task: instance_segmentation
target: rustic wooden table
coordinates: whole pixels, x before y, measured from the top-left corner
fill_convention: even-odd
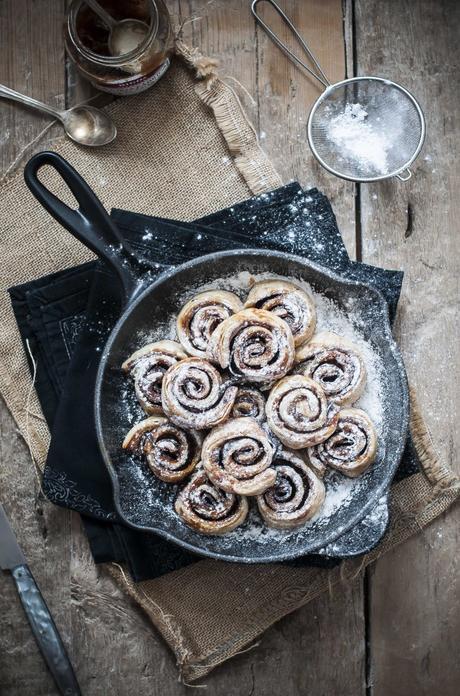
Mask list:
[[[184,26],[185,40],[220,58],[226,74],[235,76],[257,99],[253,114],[265,148],[284,178],[317,185],[331,197],[350,254],[367,262],[405,270],[404,296],[396,329],[411,380],[416,385],[433,438],[442,456],[460,473],[458,413],[460,374],[458,351],[460,250],[458,216],[454,201],[460,185],[456,151],[459,141],[459,65],[460,5],[457,0],[345,0],[343,9],[348,73],[390,76],[416,93],[427,115],[428,138],[413,179],[409,183],[391,182],[355,187],[318,171],[304,145],[303,78],[255,27],[249,12],[249,0],[169,0],[170,9],[182,20],[195,19]],[[410,541],[379,559],[359,581],[318,599],[280,622],[263,636],[260,646],[218,669],[207,681],[209,694],[253,695],[448,696],[459,694],[460,670],[458,651],[460,636],[459,528],[457,507]],[[69,649],[85,696],[139,694],[184,695],[187,688],[179,683],[172,656],[140,612],[106,577],[100,579],[92,562],[78,516],[41,501],[27,449],[4,405],[0,413],[0,494]],[[64,68],[62,29],[65,0],[0,0],[0,82],[64,108],[89,94],[68,65]],[[43,696],[55,693],[53,683],[40,657],[9,577],[0,575],[0,693],[4,696]],[[33,142],[46,126],[47,120],[5,102],[0,104],[0,173],[9,172],[38,147]],[[282,0],[306,36],[305,4],[326,7],[329,0]],[[60,135],[59,128],[51,127],[39,147]]]

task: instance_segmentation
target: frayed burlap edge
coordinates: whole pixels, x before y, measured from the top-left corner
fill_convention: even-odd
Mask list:
[[[142,606],[175,653],[182,679],[187,682],[203,678],[215,667],[230,657],[249,648],[263,631],[283,617],[304,605],[325,591],[332,591],[335,585],[357,579],[364,571],[367,566],[391,549],[417,533],[450,507],[460,494],[460,480],[438,457],[433,447],[431,437],[422,418],[415,395],[411,390],[411,419],[410,426],[416,450],[422,466],[422,472],[392,486],[390,504],[390,526],[382,542],[373,550],[361,558],[346,560],[339,566],[332,569],[305,568],[295,570],[296,579],[295,592],[290,591],[290,602],[271,603],[269,607],[261,605],[255,606],[253,616],[247,615],[246,629],[205,654],[192,656],[182,633],[183,628],[176,623],[174,616],[167,616],[145,588],[149,583],[134,584],[121,567],[114,564],[107,569],[120,583],[128,594]],[[231,564],[226,573],[237,576],[241,566]],[[201,561],[192,568],[194,573],[200,565],[204,576],[206,565],[213,561]],[[286,567],[279,566],[280,573],[286,574]],[[276,582],[272,575],[269,582]],[[314,575],[319,582],[312,582]],[[220,591],[214,586],[213,591]]]
[[[212,109],[217,123],[224,137],[236,165],[254,194],[259,194],[283,185],[281,178],[259,144],[257,134],[252,124],[247,117],[239,98],[235,90],[219,78],[217,67],[219,62],[211,58],[203,56],[198,49],[191,49],[178,40],[176,46],[176,52],[195,73],[199,81],[195,87],[195,91],[202,101]]]
[[[233,157],[234,164],[250,192],[255,194],[282,186],[281,178],[259,145],[257,135],[247,117],[236,92],[220,79],[217,68],[218,62],[202,54],[196,49],[191,49],[178,40],[175,51],[178,58],[188,69],[195,81],[195,91],[200,100],[212,111],[216,123]],[[31,389],[26,407],[21,403],[17,403],[17,395],[11,385],[14,383],[14,373],[6,371],[1,373],[0,390],[28,444],[33,462],[39,472],[43,469],[49,445],[49,434],[39,403]],[[18,168],[39,144],[49,130],[47,126],[20,154],[0,182],[2,194],[6,196],[17,186]],[[67,265],[76,265],[88,260],[90,256],[83,247],[75,252],[69,251]],[[124,100],[119,100],[107,106],[109,111],[115,119]],[[59,151],[66,142],[65,137],[59,137],[49,149]],[[70,250],[75,248],[65,236],[59,242]],[[21,411],[26,413],[25,422],[19,421],[16,414]],[[22,359],[22,369],[27,370],[26,359]],[[16,337],[19,343],[19,332]]]

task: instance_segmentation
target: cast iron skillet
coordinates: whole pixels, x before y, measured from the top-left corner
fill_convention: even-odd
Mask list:
[[[32,157],[25,169],[25,180],[30,190],[51,215],[84,244],[110,265],[119,281],[123,299],[123,311],[107,342],[101,358],[95,393],[94,414],[100,449],[112,481],[115,503],[121,519],[131,527],[154,532],[196,553],[225,560],[245,562],[271,562],[292,559],[321,549],[348,548],[344,540],[353,537],[375,508],[383,508],[386,516],[389,485],[401,458],[408,425],[408,393],[406,377],[400,354],[392,338],[386,302],[379,292],[363,284],[344,280],[329,271],[302,258],[280,252],[253,250],[222,252],[198,258],[172,269],[153,281],[149,273],[152,269],[122,238],[100,202],[86,183],[68,163],[56,153],[45,152]],[[222,537],[204,536],[186,527],[172,510],[176,487],[159,482],[142,462],[122,451],[121,441],[133,422],[125,403],[132,392],[120,367],[125,358],[143,344],[155,328],[173,320],[184,301],[206,283],[228,277],[243,269],[255,274],[268,272],[278,276],[303,278],[317,290],[332,299],[346,312],[353,306],[353,315],[359,323],[364,336],[378,355],[382,366],[382,398],[384,409],[383,433],[379,440],[377,460],[365,474],[354,481],[345,502],[331,515],[318,518],[291,532],[273,532],[255,522],[257,515],[235,531]],[[68,186],[80,206],[72,210],[45,187],[36,176],[43,165],[53,166]],[[140,409],[136,420],[143,418]]]

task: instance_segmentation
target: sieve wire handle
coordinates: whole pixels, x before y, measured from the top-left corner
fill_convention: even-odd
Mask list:
[[[406,168],[406,169],[399,173],[395,175],[397,178],[404,182],[408,181],[412,176],[412,171],[408,168]]]
[[[279,6],[272,0],[252,0],[251,10],[256,20],[279,48],[295,63],[303,68],[326,88],[331,84],[314,55],[303,38],[289,18]],[[257,7],[260,2],[266,2],[271,5],[298,40],[310,60],[316,68],[317,72],[313,70],[287,47],[268,25],[262,19],[257,11]]]

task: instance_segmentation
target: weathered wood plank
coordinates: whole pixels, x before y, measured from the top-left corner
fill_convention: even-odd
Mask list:
[[[280,657],[275,663],[288,694],[307,693],[314,695],[339,693],[356,695],[364,693],[365,645],[364,640],[364,601],[362,583],[359,579],[353,587],[333,596],[325,595],[302,609],[269,632],[267,639],[272,643],[279,630],[291,640],[279,645],[278,650],[272,644],[271,659],[277,652]],[[350,254],[354,258],[355,244],[354,188],[352,184],[338,180],[322,170],[311,155],[306,139],[306,124],[310,107],[322,90],[312,79],[293,66],[265,34],[258,29],[258,69],[259,127],[264,147],[284,179],[294,178],[306,186],[315,185],[329,196]],[[345,78],[345,57],[343,41],[342,9],[340,3],[332,1],[300,3],[292,1],[283,3],[283,8],[310,45],[327,75],[333,81]],[[289,47],[299,54],[300,48],[291,38],[287,30],[271,9],[263,10],[261,5],[261,13]],[[267,654],[265,673],[270,676],[262,693],[269,693],[269,686],[276,677]],[[333,660],[325,659],[325,655],[334,656]]]
[[[306,130],[309,111],[317,97],[321,94],[322,86],[306,73],[292,64],[259,26],[257,32],[258,54],[258,88],[260,136],[264,147],[285,181],[296,178],[305,186],[315,186],[328,195],[336,213],[341,231],[350,254],[354,258],[355,247],[354,185],[340,180],[327,173],[313,158],[307,143]],[[307,3],[290,0],[282,4],[286,13],[310,46],[330,81],[339,81],[346,76],[346,66],[343,36],[342,4],[336,0],[311,0]],[[270,7],[260,4],[260,14],[291,50],[308,63],[307,59],[286,26]]]
[[[37,580],[49,605],[71,656],[73,652],[70,618],[71,597],[70,592],[70,513],[52,507],[39,499],[39,489],[28,449],[18,434],[9,413],[1,400],[0,410],[0,496]],[[25,0],[10,0],[0,3],[0,82],[54,105],[63,107],[65,89],[62,30],[63,8],[61,3],[50,3],[45,0],[30,3]],[[0,691],[7,696],[21,693],[29,695],[46,696],[54,692],[53,682],[43,662],[22,609],[11,579],[7,573],[1,573],[0,580],[1,609],[0,616]],[[0,176],[8,171],[25,147],[34,140],[50,121],[37,113],[0,99]],[[62,132],[58,126],[47,131],[41,146],[45,145]],[[34,145],[27,151],[31,153],[41,145]]]
[[[31,3],[26,0],[4,0],[0,5],[0,83],[61,108],[65,107],[64,49],[62,28],[63,18],[63,6],[61,2],[51,2],[41,0]],[[0,104],[0,171],[5,174],[26,146],[33,142],[37,137],[50,123],[50,119],[37,112],[1,99]],[[58,125],[46,132],[46,143],[61,134],[62,130]],[[30,153],[35,150],[32,146]]]
[[[410,182],[405,184],[395,181],[361,187],[363,260],[406,271],[398,334],[411,380],[417,387],[423,410],[438,451],[456,470],[460,471],[458,419],[460,365],[458,361],[459,290],[460,250],[456,206],[459,178],[455,151],[459,138],[458,118],[459,90],[458,75],[459,57],[460,6],[454,1],[381,2],[356,0],[356,37],[359,74],[375,74],[393,79],[412,90],[421,103],[427,117],[427,141]],[[436,521],[432,526],[379,560],[370,572],[370,685],[373,696],[431,695],[435,693],[450,696],[458,693],[460,666],[454,656],[460,633],[459,531],[457,510]]]
[[[70,598],[70,513],[46,506],[38,499],[39,489],[28,449],[18,433],[10,415],[2,400],[0,412],[0,483],[1,499],[30,565],[56,621],[64,641],[72,654],[71,635],[69,622]],[[53,693],[53,682],[44,665],[9,574],[5,572],[0,577],[1,614],[0,623],[0,691],[7,696],[20,693],[43,696]]]

